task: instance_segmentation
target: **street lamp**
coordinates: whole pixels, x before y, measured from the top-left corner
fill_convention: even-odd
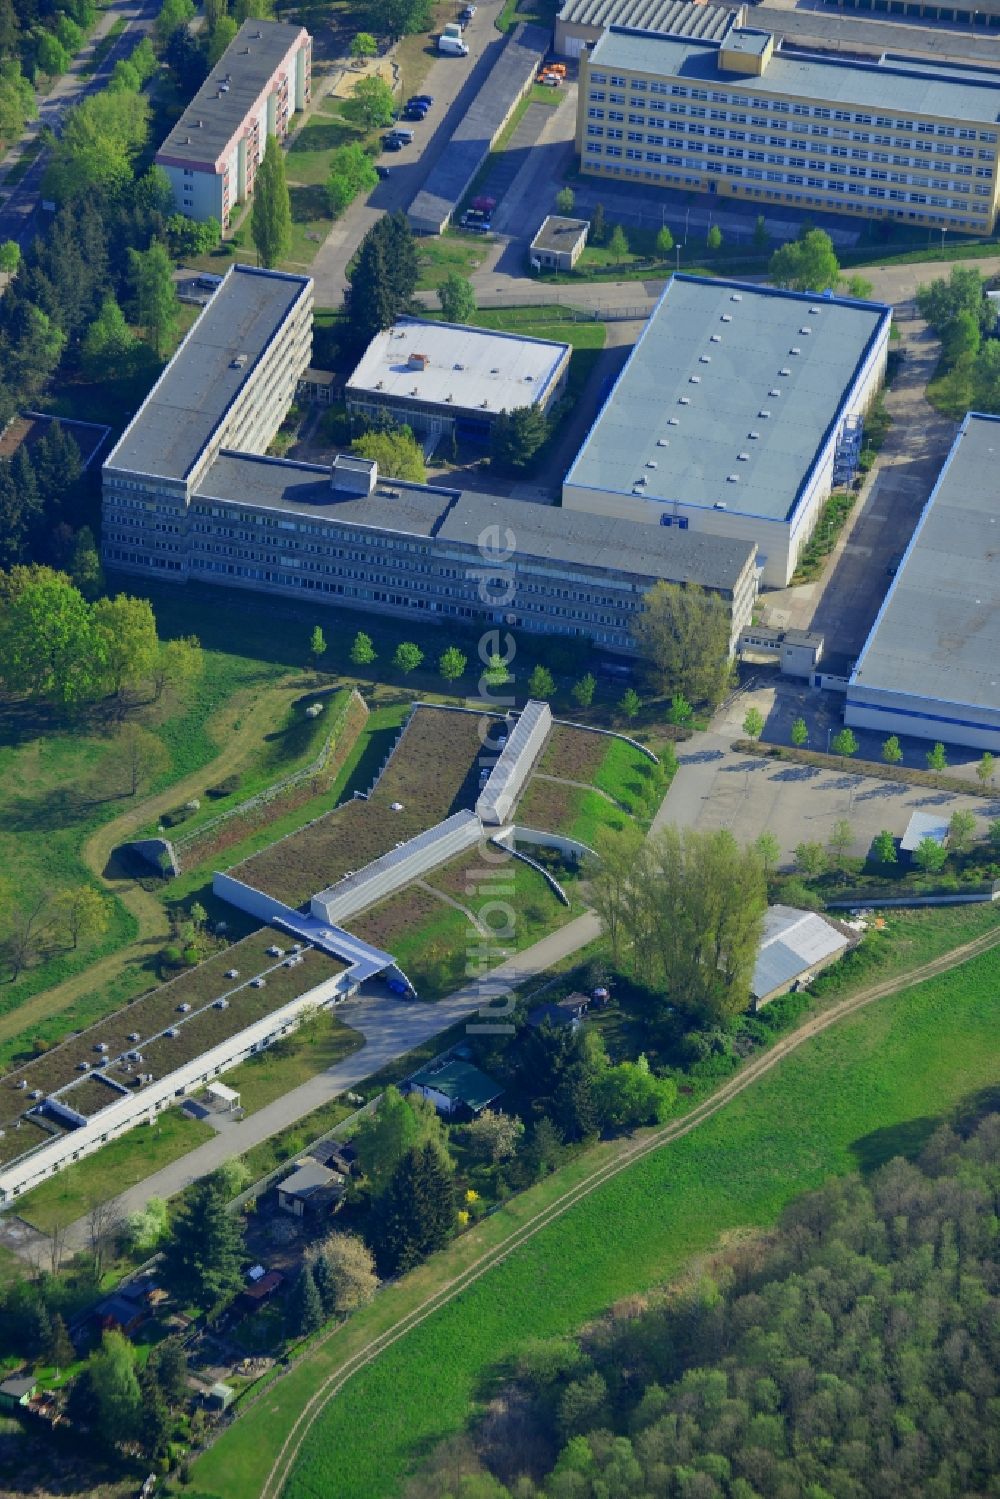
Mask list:
[[[680,244],[675,245],[676,253],[676,273],[679,274],[680,256]]]
[[[687,207],[685,215],[684,246],[686,247],[688,237],[688,233],[690,213],[690,207]]]

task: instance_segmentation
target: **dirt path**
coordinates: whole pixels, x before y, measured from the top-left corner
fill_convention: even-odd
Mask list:
[[[162,898],[141,888],[136,881],[104,874],[113,850],[164,812],[204,791],[204,787],[244,766],[258,750],[265,733],[280,720],[290,699],[304,688],[302,674],[294,674],[266,688],[254,687],[228,701],[213,724],[212,731],[222,747],[214,760],[158,793],[133,804],[116,818],[97,829],[84,844],[80,857],[101,885],[119,899],[138,923],[137,938],[66,980],[31,997],[0,1018],[0,1043],[67,1008],[77,999],[115,980],[130,963],[142,961],[162,945],[170,931]]]
[[[1000,927],[913,970],[860,991],[812,1019],[780,1041],[688,1114],[636,1140],[621,1141],[610,1160],[606,1158],[581,1180],[516,1228],[504,1239],[427,1297],[395,1324],[349,1357],[320,1384],[295,1420],[260,1490],[260,1499],[278,1499],[311,1424],[322,1409],[357,1372],[465,1290],[497,1264],[622,1171],[655,1150],[685,1136],[730,1103],[805,1042],[869,1004],[940,975],[1000,944]],[[273,1383],[258,1398],[273,1398]],[[341,1329],[338,1325],[319,1346]]]

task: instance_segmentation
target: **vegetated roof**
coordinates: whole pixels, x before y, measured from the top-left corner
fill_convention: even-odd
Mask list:
[[[432,1060],[408,1078],[409,1084],[433,1089],[456,1104],[461,1104],[476,1112],[484,1108],[503,1093],[501,1085],[469,1063],[453,1056],[446,1056]]]
[[[467,191],[516,102],[535,73],[549,46],[551,34],[548,28],[522,23],[511,32],[499,51],[495,62],[453,131],[446,149],[441,153],[407,211],[408,218],[417,232],[439,233]]]
[[[914,852],[924,839],[929,838],[941,845],[945,844],[949,831],[949,819],[941,814],[916,811],[910,817],[900,843],[901,850],[910,853]]]
[[[157,161],[181,162],[212,168],[243,125],[245,118],[266,91],[274,74],[294,46],[307,35],[303,27],[268,20],[246,20],[157,152]]]
[[[595,27],[627,26],[648,31],[716,39],[722,38],[733,24],[737,13],[725,6],[699,3],[694,0],[566,0],[556,19],[565,25]]]
[[[996,122],[1000,108],[1000,81],[983,69],[887,54],[875,62],[788,51],[777,47],[761,76],[722,72],[719,51],[740,34],[732,31],[722,42],[670,37],[655,32],[615,27],[603,33],[591,52],[591,65],[690,80],[693,84],[723,82],[751,97],[801,98],[814,102],[983,123]]]
[[[237,264],[230,268],[108,458],[104,467],[181,481],[186,478],[299,300],[311,290],[311,278]]]
[[[543,221],[530,245],[531,251],[563,252],[570,253],[581,238],[586,236],[590,226],[588,220],[549,214]]]
[[[815,966],[844,951],[849,946],[849,939],[818,913],[803,911],[784,905],[775,905],[768,908],[753,974],[752,991],[755,997],[761,998],[788,984]]]
[[[374,337],[345,385],[345,395],[374,395],[377,399],[416,403],[491,414],[543,402],[565,368],[571,351],[568,344],[499,331],[404,316]]]
[[[526,557],[578,566],[597,573],[623,572],[637,578],[686,583],[732,591],[756,551],[751,543],[704,533],[661,527],[486,494],[414,484],[382,476],[373,494],[351,498],[330,488],[330,468],[225,451],[213,463],[195,492],[196,499],[280,511],[406,537],[438,538],[480,550],[484,531],[498,526],[513,534],[516,552]]]
[[[970,412],[965,419],[928,500],[851,677],[849,696],[855,687],[1000,711],[1000,522],[996,476],[1000,461],[1000,418]]]
[[[886,334],[892,311],[883,305],[680,275],[670,281],[564,480],[565,487],[638,495],[663,506],[675,500],[691,507],[714,508],[775,520],[789,518],[827,440],[843,418],[845,400],[875,341]]]

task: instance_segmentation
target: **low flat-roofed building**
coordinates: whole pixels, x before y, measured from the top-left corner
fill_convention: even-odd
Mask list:
[[[764,584],[782,588],[790,580],[802,549],[812,533],[844,457],[858,447],[858,426],[880,386],[888,347],[891,308],[876,304],[683,275],[672,278],[563,481],[563,506],[652,524],[737,538],[755,543]]]
[[[718,40],[670,36],[649,30],[612,27],[581,57],[576,144],[584,174],[669,188],[735,197],[749,204],[784,203],[804,212],[832,212],[889,219],[964,232],[991,233],[997,214],[1000,77],[986,68],[885,52],[875,60],[786,49],[769,31],[737,27]],[[621,111],[607,109],[619,99],[627,101],[629,132],[624,138],[612,122]],[[701,121],[702,101],[711,101],[711,127]]]
[[[971,413],[965,419],[930,496],[849,680],[844,719],[849,726],[1000,752],[1000,513],[996,476],[1000,461],[1000,418]]]
[[[546,412],[565,388],[571,351],[569,344],[457,324],[403,317],[374,338],[346,383],[345,396],[348,412],[370,419],[389,418],[422,433],[454,434],[460,438],[487,441],[493,422],[500,412],[533,405]]]
[[[943,847],[948,840],[950,818],[946,815],[916,811],[911,814],[899,844],[900,851],[913,855],[925,839],[929,839]]]
[[[719,40],[735,25],[742,25],[746,14],[745,6],[734,9],[697,0],[566,0],[556,19],[553,50],[559,57],[576,58],[610,26],[625,26],[649,31]]]
[[[267,20],[246,20],[158,150],[155,163],[168,175],[179,212],[199,221],[215,217],[225,229],[235,207],[250,196],[268,136],[285,137],[292,114],[301,111],[309,101],[311,81],[311,38],[303,27]]]
[[[588,220],[548,214],[531,242],[530,255],[533,266],[537,262],[538,268],[562,271],[572,270],[581,256],[587,241],[590,225]]]

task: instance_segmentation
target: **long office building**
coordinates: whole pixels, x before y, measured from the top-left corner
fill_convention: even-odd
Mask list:
[[[845,722],[855,727],[1000,752],[1000,570],[998,566],[997,470],[1000,465],[1000,418],[970,413],[965,419],[918,524],[848,683]]]
[[[563,482],[563,509],[581,510],[674,531],[736,538],[754,545],[763,583],[782,588],[789,581],[834,484],[849,482],[857,467],[865,414],[881,385],[888,346],[892,310],[879,304],[783,291],[724,280],[674,276],[657,305]]]
[[[576,144],[585,174],[814,210],[890,219],[970,233],[992,233],[997,213],[1000,76],[985,69],[888,54],[869,62],[793,52],[767,32],[737,27],[718,41],[613,26],[582,56]]]
[[[181,582],[195,580],[408,617],[498,624],[528,631],[590,637],[608,649],[632,650],[632,625],[646,592],[658,582],[694,584],[720,594],[730,610],[733,643],[750,616],[758,580],[755,545],[740,537],[686,533],[483,494],[380,478],[375,463],[343,454],[327,468],[262,456],[289,406],[309,357],[312,284],[305,278],[233,267],[104,464],[102,555],[109,568]]]
[[[164,142],[154,159],[170,180],[178,211],[199,222],[215,217],[225,230],[235,207],[249,199],[268,136],[284,139],[292,115],[304,109],[311,95],[311,38],[304,28],[267,20],[246,20]]]

